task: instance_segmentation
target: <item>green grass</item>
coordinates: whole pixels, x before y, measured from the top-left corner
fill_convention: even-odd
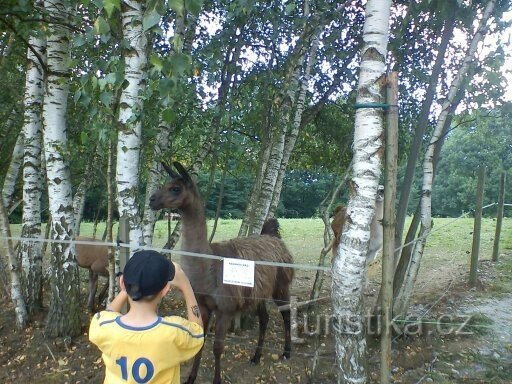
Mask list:
[[[427,240],[425,252],[422,262],[422,268],[428,268],[434,266],[438,266],[448,263],[469,264],[472,242],[473,218],[454,219],[448,218],[434,218],[434,225],[431,233]],[[279,219],[283,239],[294,256],[297,263],[316,265],[322,248],[324,227],[322,220],[317,218],[311,219]],[[491,258],[495,228],[495,219],[483,219],[480,246],[480,260],[487,260]],[[221,241],[237,236],[241,220],[221,219],[217,226],[214,241]],[[501,252],[512,249],[512,218],[504,218],[500,246]],[[154,234],[154,243],[155,247],[161,247],[165,244],[167,237],[167,221],[157,221]],[[85,222],[81,224],[81,234],[90,237],[93,233],[93,224]],[[100,239],[105,227],[104,223],[100,223],[97,228],[96,237]],[[20,225],[12,225],[12,232],[14,236],[18,236],[20,232]],[[208,226],[210,232],[214,221],[208,220]],[[409,219],[406,224],[406,230],[408,225]]]

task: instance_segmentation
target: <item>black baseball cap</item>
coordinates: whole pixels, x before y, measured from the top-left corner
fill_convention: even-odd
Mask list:
[[[124,269],[123,276],[126,290],[130,297],[136,301],[146,296],[154,295],[161,291],[169,281],[173,280],[175,275],[175,269],[173,263],[168,260],[165,256],[155,251],[149,250],[142,250],[134,253],[127,263]]]

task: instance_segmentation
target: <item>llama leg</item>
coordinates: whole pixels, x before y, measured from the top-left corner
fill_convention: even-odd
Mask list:
[[[89,273],[89,290],[88,303],[87,305],[89,310],[93,313],[95,312],[95,297],[97,288],[98,280],[98,274],[90,270]]]
[[[267,328],[269,317],[266,307],[265,301],[258,306],[258,312],[257,312],[259,320],[259,335],[257,347],[254,355],[252,359],[250,360],[252,364],[258,364],[260,360],[262,352],[262,347],[264,342],[266,330]]]
[[[290,297],[289,292],[278,292],[274,297],[274,301],[278,307],[289,305],[287,309],[281,309],[280,311],[283,319],[284,327],[285,344],[284,351],[282,357],[284,359],[289,359],[291,355],[291,314],[289,306],[290,302]]]
[[[188,378],[185,384],[192,384],[195,382],[200,364],[202,354],[204,347],[204,345],[196,355],[195,354],[193,365]],[[200,312],[201,312],[205,336],[207,335],[208,329],[211,314],[206,307],[200,306]]]
[[[215,337],[213,349],[215,360],[215,370],[213,384],[221,384],[221,359],[224,348],[224,342],[227,331],[232,318],[232,316],[221,312],[217,312],[216,326],[215,333]]]

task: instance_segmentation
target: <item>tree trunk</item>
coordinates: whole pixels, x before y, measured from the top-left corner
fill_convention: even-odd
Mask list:
[[[400,258],[396,266],[395,271],[393,285],[393,295],[395,302],[402,287],[412,255],[414,245],[414,241],[421,219],[421,201],[419,201],[408,230],[404,242],[400,255]],[[460,102],[464,94],[460,89],[457,98],[457,99],[452,106],[452,112],[446,120],[441,139],[436,146],[434,153],[433,163],[434,175],[434,180],[441,150],[445,140],[446,135],[453,119],[453,113]]]
[[[297,45],[289,60],[281,91],[277,93],[273,101],[273,119],[271,123],[268,148],[262,148],[265,157],[261,158],[262,176],[261,183],[256,183],[251,194],[250,202],[254,202],[252,212],[245,213],[250,217],[247,233],[251,235],[260,233],[264,222],[269,215],[278,177],[285,154],[285,150],[287,135],[292,129],[290,122],[293,110],[300,93],[300,77],[303,71],[303,65],[308,51],[306,47],[310,45],[304,40],[311,38],[312,32],[307,28]],[[309,14],[306,1],[305,10],[305,15]],[[290,140],[289,145],[293,150],[294,142]]]
[[[311,70],[314,64],[319,42],[319,35],[322,30],[321,28],[317,28],[314,33],[309,51],[309,55],[304,73],[304,77],[301,82],[298,94],[291,131],[286,136],[284,150],[282,159],[274,189],[271,203],[269,209],[268,216],[272,217],[275,216],[280,199],[284,179],[289,160],[294,149],[299,132],[301,127],[302,115],[304,111],[307,87],[311,76]]]
[[[114,180],[113,171],[113,144],[111,139],[108,140],[107,169],[106,181],[107,185],[107,211],[106,234],[106,242],[113,242],[113,215],[115,198],[114,195],[113,178]],[[108,256],[109,262],[108,266],[109,274],[109,280],[108,303],[112,302],[116,293],[116,260],[115,258],[116,252],[114,248],[110,247],[108,251]]]
[[[503,219],[504,205],[505,187],[506,179],[506,172],[502,170],[500,178],[499,193],[497,211],[496,223],[494,241],[493,245],[492,260],[493,262],[497,262],[499,257],[500,242],[502,223]]]
[[[369,246],[370,226],[375,210],[375,198],[381,173],[383,121],[381,109],[373,108],[360,108],[356,109],[353,152],[354,158],[350,197],[347,209],[347,219],[340,244],[333,259],[332,272],[332,291],[334,330],[338,365],[338,383],[368,383],[368,376],[366,366],[366,344],[363,313],[363,290],[366,273],[366,254]],[[391,1],[368,0],[366,7],[366,19],[364,24],[362,57],[359,81],[357,89],[357,105],[379,103],[385,73]]]
[[[222,172],[220,188],[219,194],[217,202],[216,214],[215,215],[213,227],[210,234],[209,243],[211,243],[212,242],[215,235],[216,230],[221,211],[224,194],[225,182],[228,164],[226,163],[223,168],[223,172]]]
[[[494,9],[495,0],[490,0],[487,4],[474,36],[459,70],[450,88],[445,101],[442,105],[442,108],[436,126],[426,153],[423,165],[423,179],[421,197],[421,225],[418,240],[415,244],[412,256],[402,289],[398,294],[395,304],[395,316],[404,317],[407,313],[411,297],[419,269],[427,238],[430,233],[432,224],[431,213],[431,197],[434,174],[434,155],[435,149],[438,143],[442,142],[445,123],[449,116],[452,106],[472,62],[479,43],[483,38],[486,24]]]
[[[76,260],[75,248],[72,244],[58,242],[62,240],[70,241],[74,236],[74,224],[70,172],[68,163],[69,153],[67,146],[66,112],[68,92],[69,60],[69,41],[66,28],[57,23],[49,25],[49,34],[47,40],[47,84],[43,108],[43,133],[45,152],[49,202],[49,211],[51,215],[51,253],[52,257],[51,300],[45,332],[48,337],[75,336],[81,334],[81,312],[79,296],[79,285],[78,266]],[[53,18],[65,22],[70,10],[68,4],[62,0],[44,1],[45,8]]]
[[[23,238],[41,238],[41,198],[43,191],[43,184],[41,166],[42,125],[41,118],[44,91],[43,68],[31,49],[27,49],[27,66],[23,136],[24,140],[23,196],[22,229],[21,233]],[[33,315],[42,308],[42,242],[21,241],[21,255],[23,291],[29,315]],[[38,52],[41,58],[45,58],[46,42],[33,36],[29,42],[34,50]]]
[[[1,196],[3,200],[3,205],[8,213],[10,209],[14,202],[14,197],[16,186],[16,182],[18,178],[23,161],[24,141],[23,132],[20,132],[17,139],[13,150],[11,159],[3,184],[1,192]]]
[[[144,237],[144,244],[148,246],[152,245],[155,224],[159,215],[159,211],[152,210],[149,206],[150,199],[152,195],[159,187],[163,178],[161,162],[159,161],[163,158],[163,154],[168,151],[170,142],[169,137],[173,131],[172,127],[168,124],[162,121],[160,121],[154,149],[153,160],[149,172],[149,176],[146,189],[144,208],[144,213],[142,221],[142,225]]]
[[[142,1],[128,0],[121,3],[121,11],[124,41],[131,46],[124,48],[123,52],[125,63],[125,79],[128,84],[121,93],[118,126],[117,161],[116,173],[118,209],[120,218],[124,216],[128,218],[130,243],[135,246],[141,245],[143,241],[140,214],[137,201],[139,182],[139,170],[142,127],[141,123],[143,106],[142,92],[144,91],[146,82],[145,67],[147,63],[146,52],[147,42],[142,23],[143,16]]]
[[[11,281],[11,299],[14,305],[16,322],[16,328],[19,332],[24,329],[28,320],[28,316],[25,303],[23,298],[20,280],[20,273],[16,256],[13,247],[12,240],[6,238],[6,246],[10,273]],[[11,237],[10,226],[7,215],[7,212],[2,201],[0,201],[0,235],[7,238]]]
[[[430,80],[426,91],[425,98],[422,104],[422,109],[416,127],[412,145],[408,153],[408,157],[406,171],[402,185],[400,189],[400,196],[397,211],[395,237],[395,249],[401,245],[411,190],[414,181],[415,171],[425,134],[426,129],[429,123],[429,117],[433,100],[436,93],[443,62],[445,61],[445,53],[449,42],[453,34],[455,18],[447,18],[441,38],[441,41],[437,50],[437,56],[430,75]],[[395,254],[395,265],[397,264],[400,253]]]

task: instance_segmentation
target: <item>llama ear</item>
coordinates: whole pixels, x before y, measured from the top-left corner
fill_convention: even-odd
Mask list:
[[[179,177],[179,175],[174,172],[171,167],[166,164],[163,162],[161,162],[162,165],[165,170],[166,170],[170,177],[174,179],[175,178]]]
[[[186,182],[191,180],[191,178],[187,171],[186,170],[182,165],[182,164],[176,161],[174,162],[173,163],[174,167],[178,170],[179,174],[183,179]]]

